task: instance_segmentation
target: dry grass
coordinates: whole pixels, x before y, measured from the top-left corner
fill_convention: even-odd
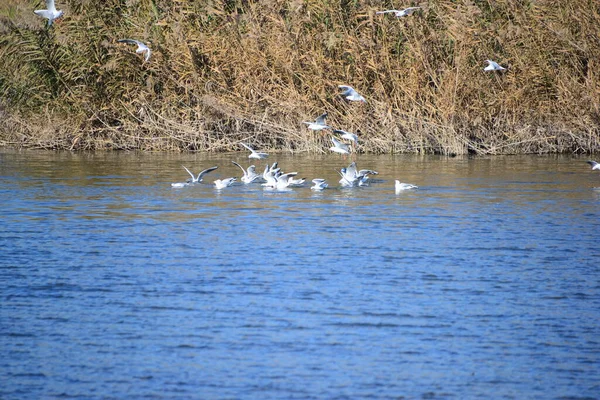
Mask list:
[[[65,10],[65,18],[50,29],[31,11],[42,7],[43,1],[4,0],[0,14],[0,144],[43,148],[220,151],[235,150],[240,139],[263,149],[318,153],[328,147],[327,138],[309,132],[302,123],[328,110],[330,126],[360,133],[362,152],[467,153],[489,154],[600,151],[600,3],[596,0],[548,0],[444,1],[414,2],[424,8],[410,17],[398,19],[390,15],[374,15],[377,10],[405,5],[386,1],[248,0],[158,2],[151,0],[57,1],[57,7]],[[116,42],[125,36],[149,42],[154,55],[148,64],[135,54],[133,46]],[[339,96],[338,84],[351,84],[368,99],[368,104],[349,104]],[[483,72],[484,60],[490,58],[509,68],[501,74]]]

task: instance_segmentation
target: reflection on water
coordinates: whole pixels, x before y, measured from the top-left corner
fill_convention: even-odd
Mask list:
[[[319,193],[305,187],[282,192],[265,190],[259,185],[238,185],[218,191],[210,185],[214,179],[240,175],[231,159],[249,166],[245,153],[216,155],[112,153],[84,154],[4,151],[0,152],[2,217],[0,236],[1,321],[0,326],[0,397],[5,398],[280,398],[593,398],[599,394],[600,293],[598,236],[600,203],[600,175],[577,157],[529,157],[463,158],[358,155],[358,167],[379,170],[378,182],[361,188],[339,189],[337,171],[350,162],[336,155],[296,156],[271,154],[268,161],[308,179],[326,178],[331,188]],[[196,171],[218,164],[219,169],[205,177],[205,183],[174,190],[169,183],[184,181],[188,176],[182,165]],[[421,189],[394,194],[394,179],[418,185]],[[260,172],[265,161],[254,162]]]

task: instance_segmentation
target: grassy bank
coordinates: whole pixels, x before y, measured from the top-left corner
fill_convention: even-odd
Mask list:
[[[78,1],[57,1],[57,7],[66,13],[51,29],[32,10],[44,7],[43,1],[4,0],[0,6],[0,145],[69,149],[224,150],[239,149],[238,141],[246,141],[266,150],[321,151],[329,147],[328,139],[311,132],[302,124],[327,110],[329,125],[360,134],[360,151],[491,154],[600,151],[600,2],[593,0],[420,1],[411,4],[387,1],[270,0],[180,1],[134,0]],[[149,62],[134,53],[135,46],[116,42],[124,37],[147,41],[154,52]],[[349,103],[339,96],[338,84],[353,85],[367,100],[366,104]],[[419,4],[423,9],[406,18],[374,14],[378,10]],[[484,73],[485,59],[494,59],[509,69],[503,73]]]

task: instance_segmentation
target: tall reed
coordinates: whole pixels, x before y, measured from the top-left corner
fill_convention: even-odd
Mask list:
[[[331,126],[359,133],[361,152],[467,153],[490,154],[600,151],[600,3],[596,0],[461,0],[436,0],[397,4],[388,1],[324,0],[217,0],[160,2],[153,0],[56,1],[66,15],[49,29],[32,11],[44,7],[44,1],[5,0],[0,8],[0,144],[47,148],[224,151],[236,148],[239,141],[247,141],[262,149],[319,152],[328,147],[327,138],[309,131],[302,124],[327,110]],[[146,41],[154,52],[148,63],[134,53],[135,47],[116,42],[124,37]],[[350,104],[339,96],[339,84],[351,85],[367,98],[367,104]],[[419,5],[423,9],[405,19],[374,13],[395,6]],[[484,60],[492,58],[508,68],[504,73],[484,73]]]

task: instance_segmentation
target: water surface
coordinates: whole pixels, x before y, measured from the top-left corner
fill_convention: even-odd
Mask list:
[[[0,155],[0,283],[0,398],[5,399],[62,398],[261,399],[534,398],[557,399],[597,398],[600,391],[600,274],[599,267],[600,175],[579,158],[547,156],[480,158],[358,155],[358,167],[379,170],[378,181],[365,188],[339,189],[337,170],[350,162],[338,156],[270,155],[286,171],[298,171],[301,177],[328,179],[331,189],[314,193],[308,186],[283,192],[265,190],[259,185],[238,185],[217,192],[210,184],[215,179],[241,175],[231,160],[249,165],[245,152],[218,155],[113,153],[81,154],[1,150]],[[196,172],[215,164],[220,168],[206,177],[206,183],[173,190],[169,184],[188,178],[182,164]],[[394,194],[394,179],[419,185],[420,190]]]

